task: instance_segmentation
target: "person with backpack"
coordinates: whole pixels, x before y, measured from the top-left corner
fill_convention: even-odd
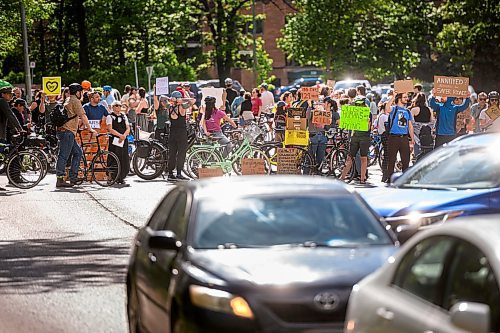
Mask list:
[[[70,97],[66,100],[62,109],[53,111],[51,121],[57,128],[57,137],[59,141],[59,150],[56,168],[56,174],[57,178],[56,187],[71,187],[77,184],[78,168],[80,164],[83,153],[75,138],[78,129],[79,119],[81,119],[85,127],[92,133],[97,133],[91,127],[81,103],[82,93],[83,89],[81,85],[77,83],[73,83],[69,85]],[[65,170],[67,163],[71,158],[71,165],[69,173],[70,182],[69,183],[64,180]]]
[[[403,172],[409,167],[410,157],[410,145],[412,145],[414,141],[413,117],[411,112],[406,108],[408,97],[408,93],[396,93],[395,97],[391,97],[389,101],[387,102],[385,112],[389,113],[388,126],[386,129],[389,133],[388,138],[388,149],[387,154],[388,163],[387,168],[384,172],[383,178],[386,182],[389,181],[393,173],[398,153],[400,154]]]
[[[429,127],[429,129],[432,129],[434,121],[433,115],[431,111],[426,104],[426,98],[424,93],[417,93],[412,101],[410,110],[414,118],[414,122],[413,126],[415,143],[414,148],[414,156],[417,157],[420,153],[420,149],[421,143],[419,138],[422,127]],[[429,142],[429,137],[423,137],[426,141],[421,144],[425,146],[426,152],[430,146],[434,146],[433,145],[433,139],[431,135],[430,139],[432,142]],[[424,129],[424,134],[427,135],[428,129]]]

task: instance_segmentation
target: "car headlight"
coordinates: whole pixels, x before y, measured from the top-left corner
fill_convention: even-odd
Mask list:
[[[237,316],[252,319],[254,316],[250,307],[244,298],[232,294],[225,291],[205,287],[196,285],[191,285],[189,288],[190,296],[192,303],[197,306],[210,310],[232,314]]]
[[[463,214],[465,211],[440,211],[442,212],[424,213],[414,212],[410,214],[403,216],[385,218],[386,222],[395,227],[396,232],[400,232],[410,225],[412,228],[417,227],[417,228],[431,226],[431,225],[440,224],[457,217]]]

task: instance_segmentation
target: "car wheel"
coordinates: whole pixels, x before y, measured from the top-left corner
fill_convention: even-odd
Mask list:
[[[129,287],[127,307],[127,312],[129,327],[129,333],[141,333],[140,323],[139,310],[139,306],[136,287],[130,282]]]

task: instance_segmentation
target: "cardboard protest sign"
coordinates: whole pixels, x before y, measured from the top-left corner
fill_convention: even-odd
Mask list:
[[[223,106],[223,98],[224,88],[201,88],[202,96],[202,98],[201,102],[202,106],[206,106],[204,101],[206,96],[211,96],[216,98],[216,107],[219,108]]]
[[[314,109],[316,110],[313,110],[312,123],[316,125],[317,126],[322,126],[331,125],[332,119],[332,115],[331,111],[327,111],[318,109]]]
[[[412,80],[396,80],[398,81],[394,81],[394,91],[398,93],[404,93],[413,92],[414,90],[414,85]]]
[[[224,173],[223,172],[222,168],[218,167],[214,167],[216,168],[198,168],[198,176],[201,180],[201,178],[206,178],[223,176]]]
[[[347,105],[343,105],[341,109],[341,115],[340,119],[339,128],[351,130],[365,131],[369,131],[369,125],[370,107],[364,107]]]
[[[301,90],[301,94],[302,100],[307,100],[318,101],[319,99],[319,91],[318,87],[314,86],[310,87],[302,87]]]
[[[100,120],[89,120],[90,127],[93,129],[100,129],[101,127]]]
[[[43,77],[42,80],[42,88],[44,93],[48,96],[56,96],[61,94],[61,77]]]
[[[299,167],[297,161],[297,150],[294,148],[278,148],[277,153],[277,174],[299,174]]]
[[[309,132],[306,130],[285,130],[285,139],[284,141],[285,145],[306,146],[308,146],[309,142]]]
[[[461,97],[466,98],[468,95],[469,78],[463,77],[454,77],[438,76],[434,76],[434,92],[435,96],[448,97]]]
[[[500,109],[495,105],[491,105],[485,112],[486,114],[490,119],[494,121],[498,118],[500,117]]]
[[[167,77],[163,77],[159,78],[156,78],[155,91],[156,96],[165,95],[169,94],[169,78]]]
[[[243,158],[242,160],[241,169],[242,175],[259,175],[266,174],[265,167],[265,161],[264,159],[254,158]]]
[[[335,85],[336,81],[334,80],[327,80],[327,86],[333,89]]]
[[[286,129],[289,130],[306,130],[307,126],[306,110],[302,108],[288,108],[287,111]]]

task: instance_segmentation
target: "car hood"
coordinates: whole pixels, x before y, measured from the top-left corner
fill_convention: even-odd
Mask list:
[[[474,211],[488,210],[489,196],[492,190],[485,189],[475,190],[460,190],[456,191],[442,190],[418,189],[405,189],[389,187],[376,187],[378,188],[363,189],[358,192],[377,213],[384,217],[394,217],[408,214],[411,212],[426,212],[444,210],[465,210],[470,213]]]
[[[239,249],[205,250],[195,250],[190,253],[190,259],[193,264],[228,282],[237,283],[249,283],[255,285],[287,285],[304,283],[309,284],[322,284],[342,286],[351,286],[382,265],[397,249],[393,244],[383,246],[373,246],[349,249],[345,248],[314,248],[292,247],[266,248],[253,249],[243,248]]]

